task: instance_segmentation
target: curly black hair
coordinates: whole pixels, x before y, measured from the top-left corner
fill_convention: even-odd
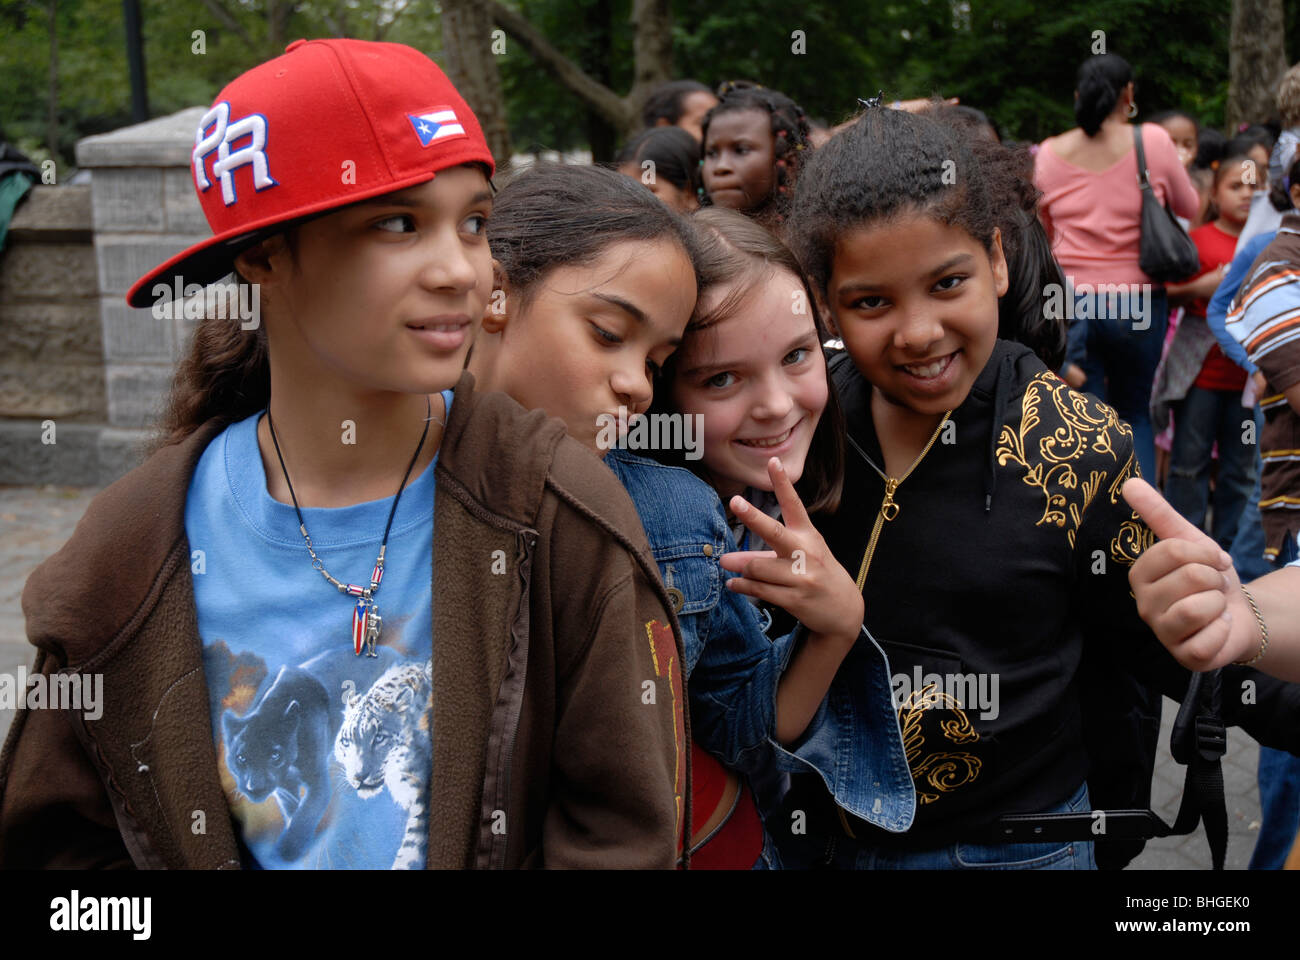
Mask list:
[[[874,224],[907,212],[923,213],[949,225],[960,226],[990,252],[998,222],[990,201],[986,171],[978,163],[962,132],[929,116],[875,106],[861,113],[855,121],[812,154],[800,175],[785,236],[817,292],[825,298],[837,239],[857,227]]]
[[[709,126],[712,120],[721,114],[756,109],[770,114],[774,149],[774,191],[757,207],[745,213],[771,229],[783,224],[788,218],[795,186],[805,159],[812,151],[810,121],[801,106],[784,94],[747,81],[732,81],[722,84],[716,92],[721,101],[707,113],[702,122],[702,147],[707,150]],[[705,206],[712,205],[706,191],[703,200]]]

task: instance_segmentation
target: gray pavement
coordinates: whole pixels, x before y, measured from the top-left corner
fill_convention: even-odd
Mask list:
[[[27,643],[20,601],[23,584],[36,566],[65,543],[98,488],[40,487],[0,487],[0,673],[14,674],[21,663],[31,668],[34,650]],[[1259,749],[1251,738],[1236,728],[1228,730],[1228,752],[1223,763],[1229,830],[1229,841],[1226,862],[1227,869],[1246,869],[1259,827],[1260,807],[1255,774]],[[1143,853],[1128,869],[1209,869],[1210,857],[1202,828],[1190,836],[1149,840]],[[1152,789],[1152,808],[1170,824],[1175,818],[1182,793],[1184,769],[1174,762],[1168,751],[1169,734],[1178,704],[1165,700],[1160,746]],[[13,710],[0,709],[0,742],[13,721]]]
[[[34,661],[34,649],[26,641],[25,623],[20,602],[22,589],[32,570],[67,541],[98,488],[63,487],[47,485],[36,487],[0,486],[0,673],[14,675],[21,664],[30,669]],[[14,710],[0,708],[0,743],[6,735],[14,717]]]

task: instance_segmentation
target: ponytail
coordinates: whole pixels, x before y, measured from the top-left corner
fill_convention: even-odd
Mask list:
[[[1088,137],[1094,137],[1100,129],[1102,123],[1112,112],[1122,91],[1132,80],[1132,70],[1127,61],[1115,54],[1101,54],[1084,61],[1077,72],[1074,111],[1076,121]]]
[[[999,338],[1021,343],[1030,348],[1049,369],[1058,370],[1064,364],[1067,342],[1067,324],[1063,319],[1055,317],[1045,308],[1045,292],[1052,284],[1063,291],[1066,287],[1066,279],[1052,253],[1049,239],[1039,218],[1027,209],[1017,209],[1013,212],[1021,227],[1016,241],[1007,252],[1009,284],[1007,293],[999,299]]]

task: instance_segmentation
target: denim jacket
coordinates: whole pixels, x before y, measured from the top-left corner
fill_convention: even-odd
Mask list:
[[[719,565],[722,554],[736,549],[715,490],[690,472],[617,449],[607,452],[605,460],[633,499],[682,630],[685,669],[694,715],[710,722],[693,726],[693,737],[730,766],[741,768],[737,760],[763,748],[775,724],[775,687],[794,644],[793,633],[773,643],[767,639],[762,614],[745,597],[724,588],[731,575]]]
[[[614,449],[604,458],[632,497],[665,584],[677,610],[685,652],[693,736],[728,766],[760,779],[771,770],[819,774],[838,803],[852,813],[889,831],[902,832],[910,826],[915,812],[915,794],[892,697],[889,665],[884,652],[864,628],[803,737],[787,750],[774,739],[776,684],[807,629],[802,626],[771,642],[765,635],[766,619],[746,597],[725,589],[725,581],[734,575],[720,568],[721,554],[737,549],[716,491],[689,471]]]

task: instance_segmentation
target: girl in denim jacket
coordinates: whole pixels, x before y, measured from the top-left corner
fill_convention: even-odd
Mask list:
[[[623,482],[638,511],[682,630],[693,728],[693,866],[743,868],[773,864],[752,797],[736,772],[759,772],[771,767],[770,741],[779,709],[812,714],[833,674],[803,653],[781,679],[797,640],[804,651],[842,650],[861,630],[860,599],[846,573],[825,563],[830,555],[810,524],[792,534],[785,551],[804,550],[808,574],[790,612],[808,617],[806,629],[769,642],[755,607],[725,586],[728,578],[719,560],[736,547],[716,492],[689,472],[632,454],[646,438],[665,439],[660,425],[640,419],[652,400],[654,375],[679,344],[685,324],[668,322],[657,305],[664,295],[664,236],[693,227],[632,181],[602,169],[540,167],[518,178],[498,195],[489,231],[502,297],[484,314],[483,333],[470,359],[470,369],[484,388],[501,390],[566,422],[572,435],[601,457]],[[677,442],[694,444],[695,433],[678,425]],[[710,278],[697,245],[694,251],[704,285]]]

